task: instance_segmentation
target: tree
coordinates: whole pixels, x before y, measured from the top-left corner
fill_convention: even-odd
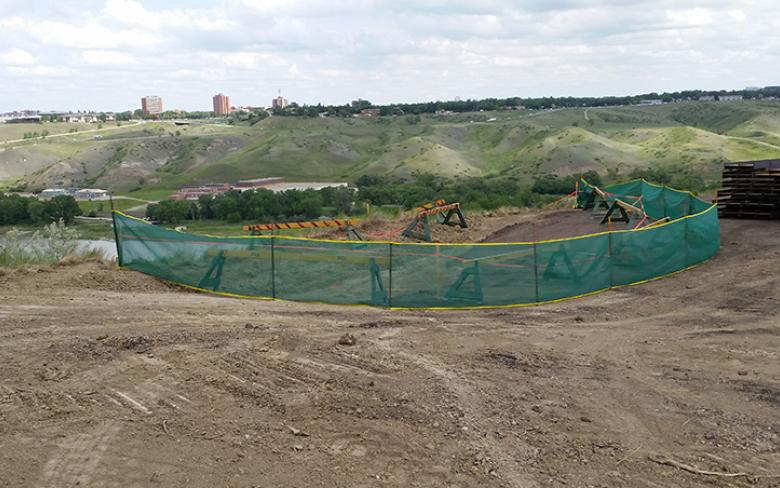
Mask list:
[[[27,212],[31,221],[37,223],[48,222],[46,211],[46,207],[44,203],[40,201],[36,200],[29,203],[27,207]]]
[[[214,217],[213,203],[214,199],[212,194],[205,194],[198,197],[199,214],[201,219],[210,219]]]
[[[183,220],[187,219],[190,215],[191,206],[189,201],[177,201],[165,200],[155,204],[149,205],[147,208],[147,216],[155,220],[166,223],[177,224]]]
[[[11,225],[21,223],[28,221],[28,204],[31,199],[27,199],[14,195],[6,197],[0,193],[0,225]]]
[[[75,216],[79,216],[82,215],[82,211],[73,197],[61,195],[53,198],[45,203],[45,211],[47,218],[51,221],[59,221],[60,219],[67,224],[72,222]]]

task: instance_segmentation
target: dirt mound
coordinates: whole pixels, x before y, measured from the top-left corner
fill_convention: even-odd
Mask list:
[[[578,236],[607,231],[607,225],[600,225],[600,219],[590,217],[590,213],[579,209],[558,209],[536,212],[533,217],[504,227],[486,237],[482,242],[490,243],[497,242],[529,242]],[[626,228],[625,223],[615,223],[612,228],[617,230]]]
[[[115,265],[96,261],[50,267],[46,266],[26,266],[18,268],[8,268],[0,269],[0,286],[19,289],[50,289],[58,292],[69,289],[85,289],[122,292],[144,292],[169,291],[178,287],[144,274],[118,269]]]

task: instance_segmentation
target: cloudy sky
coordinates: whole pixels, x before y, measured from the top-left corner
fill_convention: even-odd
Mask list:
[[[300,103],[344,103],[359,97],[379,103],[514,96],[615,95],[694,89],[738,89],[753,85],[780,84],[780,2],[776,0],[741,0],[701,2],[686,0],[528,0],[233,0],[158,0],[40,1],[0,0],[0,111],[26,108],[120,110],[138,108],[141,95],[162,95],[166,108],[211,110],[211,95],[224,91],[235,105],[267,105],[280,88],[284,96]]]

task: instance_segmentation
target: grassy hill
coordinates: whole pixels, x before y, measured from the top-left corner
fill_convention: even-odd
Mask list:
[[[780,157],[780,102],[705,102],[643,107],[584,108],[542,112],[522,111],[488,112],[430,116],[406,116],[365,119],[270,117],[253,126],[204,125],[176,126],[171,123],[147,123],[88,132],[89,127],[48,124],[20,130],[18,126],[0,126],[0,185],[25,184],[30,190],[51,186],[96,186],[124,192],[142,188],[164,194],[163,190],[194,183],[229,182],[243,178],[282,176],[290,180],[352,180],[364,174],[408,175],[416,171],[450,175],[512,175],[529,181],[538,174],[571,174],[591,169],[616,177],[638,168],[665,168],[688,169],[702,175],[708,182],[717,182],[722,161]],[[57,136],[19,142],[3,143],[32,130],[46,129]]]

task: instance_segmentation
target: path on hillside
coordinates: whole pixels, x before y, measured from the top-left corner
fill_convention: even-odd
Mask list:
[[[780,152],[780,145],[777,145],[763,141],[757,140],[752,138],[737,136],[732,136],[727,134],[723,134],[728,138],[745,141],[755,143],[761,145],[767,146]]]
[[[118,130],[143,124],[149,121],[138,121],[133,123],[129,123],[120,127],[115,126],[111,127],[105,127],[97,129],[80,130],[76,132],[68,132],[56,134],[51,134],[44,137],[41,137],[29,139],[20,139],[0,141],[1,145],[23,142],[45,141],[47,139],[69,136],[75,136],[88,133],[100,132],[112,130]]]
[[[146,202],[133,207],[128,208],[123,212],[133,212],[145,210],[150,204],[156,204],[160,202],[158,201],[146,201]]]

